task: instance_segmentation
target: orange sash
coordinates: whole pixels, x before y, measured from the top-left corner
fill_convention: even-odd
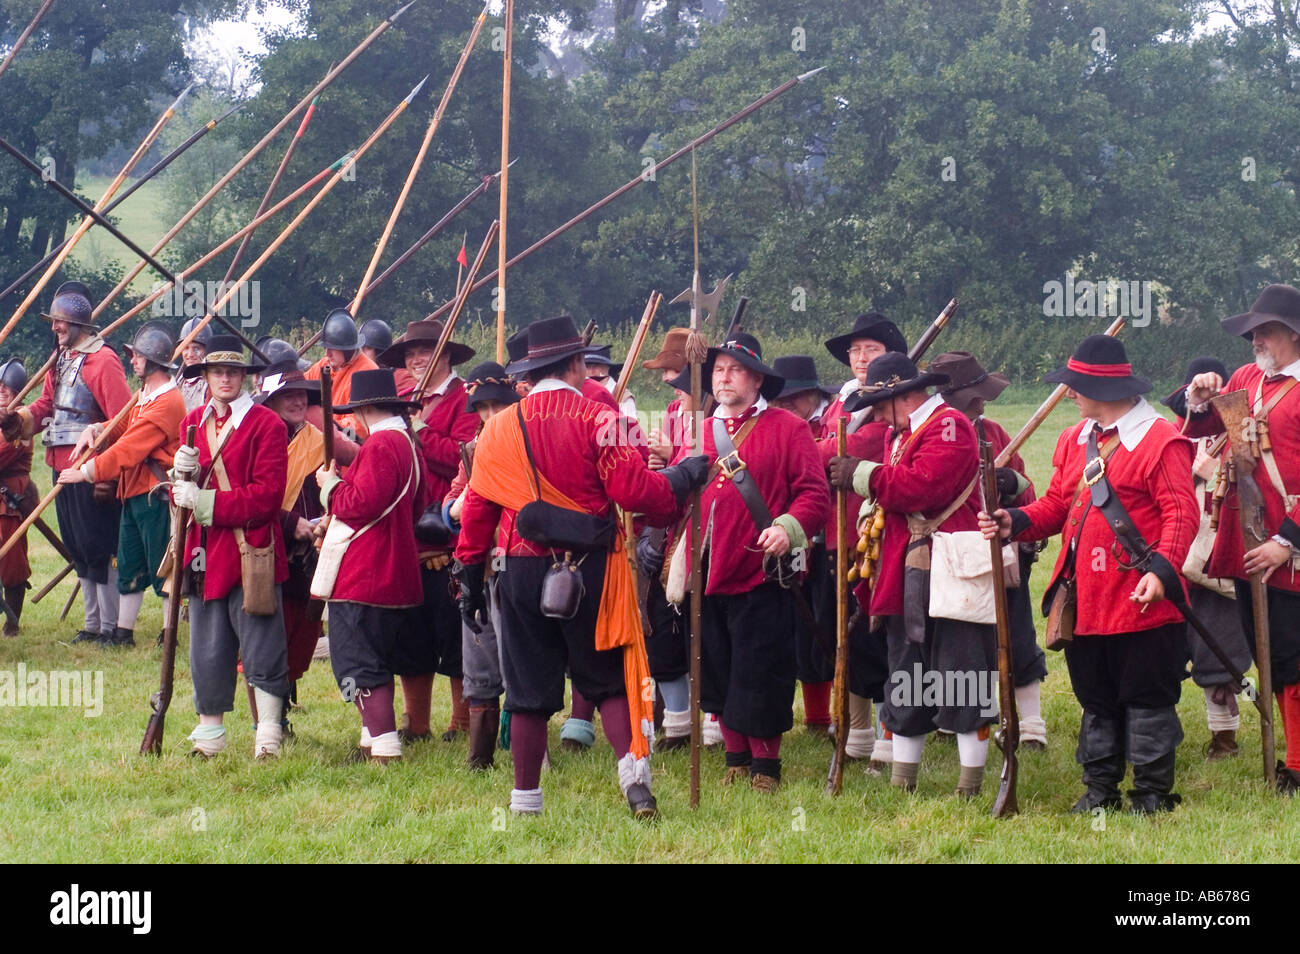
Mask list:
[[[649,749],[644,726],[653,726],[653,686],[648,667],[641,617],[637,604],[635,583],[623,550],[623,527],[618,527],[618,544],[607,553],[604,578],[596,625],[595,646],[598,650],[624,649],[624,676],[631,720],[631,753],[637,758],[648,756]],[[531,471],[517,414],[497,414],[485,424],[476,444],[475,463],[468,485],[477,494],[515,512],[536,499],[530,478]],[[583,512],[590,512],[566,496],[538,472],[539,491],[542,500],[553,505]]]
[[[288,463],[286,487],[281,510],[290,511],[299,497],[304,480],[323,464],[324,441],[321,431],[312,425],[305,423],[294,436],[288,446]]]

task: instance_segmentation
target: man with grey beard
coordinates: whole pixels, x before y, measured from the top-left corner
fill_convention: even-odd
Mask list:
[[[1208,401],[1219,393],[1246,390],[1260,450],[1255,476],[1264,502],[1266,530],[1272,538],[1244,554],[1235,486],[1229,489],[1223,503],[1220,522],[1206,572],[1207,576],[1235,579],[1238,608],[1246,634],[1255,632],[1248,576],[1263,570],[1267,591],[1273,682],[1287,744],[1285,761],[1278,764],[1278,791],[1287,795],[1300,791],[1300,580],[1296,576],[1296,548],[1300,547],[1300,394],[1295,387],[1300,381],[1300,290],[1288,285],[1273,284],[1264,289],[1249,312],[1223,319],[1223,329],[1252,341],[1256,361],[1237,369],[1225,385],[1220,375],[1212,370],[1194,376],[1187,388],[1189,437],[1213,436],[1224,431],[1223,422]]]

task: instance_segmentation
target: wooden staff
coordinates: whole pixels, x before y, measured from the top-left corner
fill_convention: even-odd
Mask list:
[[[53,4],[54,0],[45,0],[32,19],[16,40],[12,48],[0,65],[0,76],[8,69],[17,52],[21,49],[46,13]]]
[[[509,132],[511,101],[511,74],[513,39],[513,20],[514,0],[505,0],[505,45],[503,67],[503,101],[501,121],[501,166],[498,220],[500,224],[500,238],[498,244],[496,358],[498,363],[504,364],[506,359],[505,339],[506,311],[507,233],[507,209],[509,154]]]
[[[659,292],[653,290],[647,302],[612,395],[615,406],[619,405],[627,389],[631,374],[639,357],[651,324],[663,297]],[[638,591],[638,606],[645,607],[645,595],[642,591],[643,583],[636,557],[636,544],[632,513],[616,507],[624,532],[626,553]]]
[[[1010,442],[997,456],[995,462],[995,467],[1005,467],[1007,463],[1048,416],[1065,395],[1068,387],[1063,384],[1057,386]],[[1124,326],[1126,319],[1118,316],[1103,334],[1115,337]]]
[[[171,553],[172,561],[167,615],[163,635],[160,687],[151,699],[152,713],[138,752],[143,755],[161,755],[165,718],[172,696],[182,588],[185,565],[185,549],[190,510],[173,504]],[[185,447],[194,448],[196,437],[196,425],[189,425],[186,430]]]
[[[314,196],[243,274],[211,305],[207,314],[175,348],[173,360],[181,355],[184,350],[212,320],[215,312],[220,310],[274,253],[337,183],[351,166],[388,128],[408,106],[423,84],[423,80],[393,110],[357,151]],[[141,395],[138,390],[122,409],[104,427],[100,435],[71,466],[78,467],[97,453],[118,423],[126,417]],[[0,547],[0,560],[7,553],[31,524],[32,520],[44,510],[64,486],[56,483],[19,527],[16,533]]]
[[[439,127],[452,94],[457,85],[466,62],[479,35],[487,14],[486,4],[475,21],[468,39],[460,55],[440,101],[428,126],[419,149],[373,253],[350,309],[351,316],[359,323],[361,306],[370,287],[370,281],[389,239],[436,132]]]
[[[847,494],[843,488],[836,488],[836,553],[835,574],[836,596],[836,651],[832,703],[832,716],[836,729],[833,752],[827,784],[827,792],[833,796],[838,795],[841,790],[850,722],[849,681],[849,630],[847,616],[848,593],[847,574],[848,555]],[[847,455],[847,417],[841,415],[837,420],[836,443],[836,455],[842,457]]]
[[[76,245],[94,223],[94,217],[86,215],[67,242],[55,256],[41,277],[32,288],[7,323],[0,330],[0,343],[7,337],[66,259]],[[94,211],[101,213],[130,173],[147,152],[193,86],[189,84],[164,112],[132,154],[94,206]]]
[[[151,251],[155,255],[173,239],[191,220],[301,112],[416,1],[411,0],[380,24],[364,39],[295,106],[281,118],[271,130],[227,171],[209,190],[158,242]],[[144,268],[145,263],[141,262],[136,264],[95,310],[95,316],[122,292]]]
[[[507,269],[514,266],[599,210],[644,182],[653,179],[661,169],[675,162],[715,136],[734,125],[804,81],[822,71],[822,67],[795,77],[778,86],[711,129],[692,140],[646,171],[640,173],[632,179],[503,263]],[[471,291],[477,291],[496,280],[502,269],[499,265],[497,270],[485,276],[472,286]],[[428,319],[440,318],[449,308],[449,304],[444,304],[428,315]],[[498,361],[502,360],[504,352],[502,343],[498,348]]]
[[[243,104],[237,104],[222,115],[208,121],[142,175],[134,179],[130,186],[118,193],[103,209],[103,213],[106,217],[140,188],[164,170],[176,159],[228,117],[242,108]],[[43,271],[68,244],[69,238],[65,239],[0,292],[0,302],[5,299],[37,274]]]

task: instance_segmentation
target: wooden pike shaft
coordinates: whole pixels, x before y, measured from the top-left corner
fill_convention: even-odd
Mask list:
[[[1066,385],[1058,385],[1010,442],[997,456],[995,462],[995,467],[1004,467],[1011,458],[1050,414],[1065,395],[1068,389]],[[1115,337],[1124,326],[1126,318],[1118,317],[1103,334]]]
[[[32,19],[16,40],[12,48],[0,65],[0,76],[7,70],[18,52],[24,45],[34,31],[36,27],[53,4],[54,0],[45,0]]]
[[[503,66],[503,100],[501,124],[501,164],[498,220],[500,224],[500,238],[498,243],[497,300],[496,360],[503,365],[506,357],[505,347],[507,248],[508,173],[509,163],[509,134],[511,103],[511,69],[512,61],[514,0],[505,0],[505,46]]]
[[[652,291],[644,309],[613,394],[615,405],[619,404],[628,386],[632,372],[639,357],[651,325],[663,298],[662,294],[656,291]]]
[[[832,701],[832,718],[836,727],[833,755],[827,785],[828,793],[834,796],[841,791],[849,728],[849,655],[847,605],[848,595],[847,492],[837,487],[835,496],[836,544],[835,581],[836,589],[836,655]],[[842,416],[837,420],[836,453],[843,458],[847,453],[847,418]]]
[[[360,308],[371,285],[371,280],[421,167],[434,136],[441,123],[451,96],[457,85],[466,62],[479,35],[487,14],[486,4],[475,21],[468,39],[459,57],[429,124],[415,158],[373,253],[350,309],[353,319],[359,321]]]
[[[0,343],[4,340],[20,320],[84,235],[94,223],[94,216],[87,215],[82,220],[73,234],[54,257],[44,273],[29,292],[13,315],[0,331]],[[94,206],[95,212],[102,212],[135,166],[139,162],[174,115],[176,110],[191,88],[193,83],[184,90],[159,118],[144,139],[138,146]]]
[[[408,3],[379,25],[364,39],[295,106],[281,118],[271,130],[227,171],[158,242],[150,252],[155,255],[164,247],[245,167],[299,114],[389,27],[413,3]],[[138,262],[109,294],[96,310],[96,315],[120,294],[145,267],[145,262]]]
[[[338,170],[235,283],[220,296],[216,303],[210,305],[208,313],[175,348],[172,359],[179,357],[184,350],[211,321],[215,312],[221,309],[229,300],[274,253],[337,183],[348,169],[391,125],[409,104],[420,88],[418,85],[388,116],[346,163]],[[141,395],[138,390],[116,416],[105,425],[100,437],[77,458],[72,466],[79,467],[101,450],[105,440],[130,411]],[[0,560],[16,544],[34,520],[55,498],[63,485],[56,483],[14,533],[0,548]]]
[[[38,603],[56,586],[70,573],[76,569],[74,563],[68,563],[64,567],[57,575],[41,588],[32,598],[31,602],[34,604]]]

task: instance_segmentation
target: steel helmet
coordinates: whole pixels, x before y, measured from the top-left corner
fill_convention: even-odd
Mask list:
[[[170,371],[177,371],[177,366],[173,360],[176,344],[169,329],[162,322],[152,321],[146,323],[139,328],[131,344],[123,347],[129,358],[138,353],[154,364]]]
[[[348,310],[339,308],[332,310],[326,317],[322,330],[321,342],[326,349],[335,349],[345,351],[357,351],[360,346],[360,339],[356,323]]]

